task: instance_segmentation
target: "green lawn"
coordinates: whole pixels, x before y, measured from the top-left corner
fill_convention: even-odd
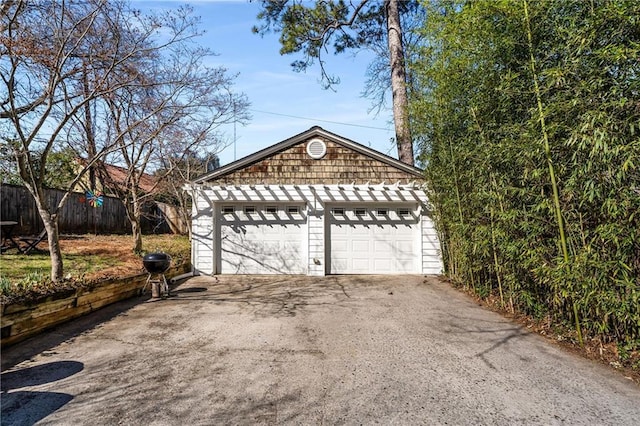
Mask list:
[[[38,252],[39,253],[26,255],[20,254],[4,254],[1,259],[0,274],[3,281],[7,280],[13,283],[29,278],[30,280],[39,278],[46,279],[50,273],[51,263],[50,258],[48,253]],[[91,258],[81,255],[73,254],[63,255],[63,262],[65,273],[70,276],[77,277],[91,273],[97,269],[112,265],[118,260],[107,255],[101,256],[91,256]]]
[[[60,241],[63,257],[64,275],[67,280],[78,283],[108,277],[124,276],[142,272],[142,255],[133,254],[131,236],[123,235],[83,235],[79,236],[63,236]],[[0,294],[5,295],[18,291],[41,286],[49,287],[51,263],[46,242],[38,246],[39,250],[26,255],[18,253],[14,250],[0,255]],[[170,254],[175,265],[190,260],[190,243],[188,237],[173,235],[143,235],[143,253],[160,251]]]

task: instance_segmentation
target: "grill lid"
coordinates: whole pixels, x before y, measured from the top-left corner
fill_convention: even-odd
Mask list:
[[[171,257],[167,253],[155,252],[147,254],[143,258],[143,265],[147,272],[154,274],[158,274],[163,273],[170,268]]]

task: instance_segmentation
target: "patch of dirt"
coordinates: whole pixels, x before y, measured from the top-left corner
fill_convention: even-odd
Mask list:
[[[145,272],[142,264],[141,255],[137,255],[132,251],[133,241],[131,235],[89,235],[61,235],[59,241],[62,253],[66,256],[71,256],[75,255],[84,256],[90,256],[92,255],[111,258],[112,264],[84,274],[84,279],[88,281],[107,278],[137,274]],[[37,250],[43,253],[48,253],[48,244],[46,240],[38,243]],[[166,236],[156,236],[159,238],[171,238],[171,234]],[[143,235],[143,243],[146,237]],[[175,256],[172,260],[176,261]]]
[[[441,280],[456,289],[466,294],[480,305],[509,319],[527,329],[543,337],[553,344],[562,348],[567,351],[608,366],[621,374],[626,378],[640,385],[640,351],[634,351],[630,353],[622,360],[616,343],[604,343],[599,339],[584,339],[584,344],[582,348],[577,340],[575,330],[553,324],[549,319],[537,320],[529,316],[502,308],[498,297],[493,295],[485,299],[481,298],[471,290],[456,285],[443,276]]]
[[[141,262],[141,257],[132,252],[132,238],[129,236],[111,235],[91,235],[87,236],[61,236],[60,243],[62,252],[66,255],[72,255],[76,254],[85,256],[96,255],[107,256],[114,259],[114,264],[86,274],[84,278],[90,281],[107,278],[137,274],[144,272]],[[46,241],[41,249],[48,250]]]

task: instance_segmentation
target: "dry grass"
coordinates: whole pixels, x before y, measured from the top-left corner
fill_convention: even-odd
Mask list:
[[[51,264],[46,241],[39,244],[37,250],[27,255],[19,254],[15,249],[0,256],[0,294],[4,303],[16,298],[35,297],[42,293],[49,294],[53,293],[58,289],[62,290],[99,280],[136,274],[143,272],[142,257],[144,253],[160,251],[171,254],[173,264],[179,264],[190,260],[190,244],[187,236],[167,235],[153,235],[143,236],[143,254],[137,255],[132,251],[133,244],[132,237],[127,235],[69,235],[61,237],[60,242],[63,258],[65,282],[57,284],[51,283],[49,278]]]

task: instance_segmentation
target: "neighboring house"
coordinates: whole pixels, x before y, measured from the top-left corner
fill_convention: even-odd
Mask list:
[[[178,234],[188,234],[188,224],[182,219],[182,215],[178,211],[178,206],[161,202],[156,199],[165,189],[155,176],[143,172],[139,177],[138,188],[141,195],[151,195],[145,199],[143,211],[143,229],[147,232],[170,232]],[[102,162],[98,162],[95,166],[96,176],[96,183],[95,188],[90,188],[89,173],[86,173],[81,181],[76,187],[76,191],[86,192],[86,190],[99,191],[108,196],[118,197],[127,192],[127,187],[131,172],[126,168]],[[86,160],[82,159],[77,159],[78,164],[84,164]]]
[[[103,185],[107,191],[111,188],[117,187],[121,190],[125,190],[126,183],[130,173],[126,168],[108,164],[101,164],[98,170],[99,170],[98,175]],[[147,194],[158,193],[159,189],[155,177],[146,173],[142,173],[139,178],[139,182],[138,187],[143,193]]]
[[[74,189],[81,192],[88,190],[95,191],[101,191],[104,195],[118,196],[118,192],[126,191],[127,181],[130,172],[126,168],[102,162],[98,162],[93,166],[96,176],[95,188],[92,188],[89,179],[89,172],[85,173],[81,181]],[[140,177],[139,184],[139,188],[141,192],[146,194],[158,192],[155,177],[144,172]],[[80,167],[85,165],[86,160],[78,157],[76,161]]]
[[[367,147],[318,127],[313,128],[254,154],[219,168],[196,179],[188,187],[193,196],[192,260],[196,272],[207,274],[304,274],[321,276],[327,274],[440,274],[442,269],[439,245],[431,216],[430,206],[424,189],[422,171]]]

